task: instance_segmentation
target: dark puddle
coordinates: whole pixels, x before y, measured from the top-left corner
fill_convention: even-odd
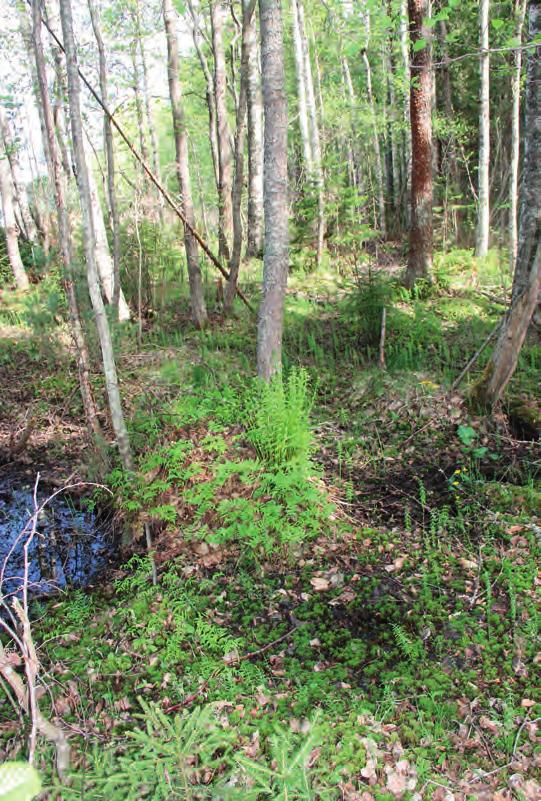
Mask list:
[[[34,526],[34,485],[18,477],[0,480],[0,598],[5,598],[21,593],[25,567],[24,545],[31,540],[28,549],[28,570],[29,592],[32,596],[46,595],[68,586],[85,587],[108,564],[112,548],[109,525],[105,516],[89,509],[80,498],[61,492],[48,501],[56,490],[39,484],[37,491],[37,506],[42,508],[37,514]]]

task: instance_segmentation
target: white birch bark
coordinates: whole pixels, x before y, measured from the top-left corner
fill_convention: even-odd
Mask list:
[[[88,168],[88,179],[95,246],[95,260],[102,289],[108,303],[112,305],[114,297],[114,263],[110,252],[98,189],[92,170]],[[121,323],[130,319],[130,311],[121,287],[119,287],[118,300],[118,318]],[[92,157],[85,142],[85,156],[87,165],[91,163]]]
[[[14,207],[14,191],[8,157],[4,151],[0,155],[0,189],[6,245],[9,262],[14,275],[16,285],[19,290],[26,292],[29,288],[29,281],[20,254],[18,240],[18,227],[16,221]]]
[[[518,251],[518,193],[520,146],[520,98],[522,63],[522,51],[518,48],[514,54],[514,67],[511,79],[512,113],[511,148],[509,188],[509,257],[511,274],[514,270]],[[523,30],[526,10],[527,0],[515,0],[515,37],[519,43],[522,43]]]
[[[479,9],[479,40],[481,53],[479,62],[480,76],[480,101],[479,134],[478,189],[478,213],[475,254],[479,257],[483,257],[487,255],[489,244],[490,210],[490,185],[489,181],[490,159],[490,71],[489,40],[489,8],[490,0],[480,0]]]
[[[133,466],[130,444],[124,418],[116,368],[112,339],[100,289],[95,259],[95,243],[87,165],[85,156],[80,104],[80,83],[73,28],[71,0],[60,0],[61,20],[67,67],[69,107],[73,149],[76,167],[76,176],[83,222],[83,241],[87,270],[88,286],[101,348],[104,375],[109,404],[110,414],[120,456],[125,469],[131,470]]]
[[[246,84],[247,106],[248,173],[248,215],[246,256],[251,257],[261,255],[263,244],[263,135],[262,104],[260,84],[259,63],[257,44],[256,15],[254,11],[245,26],[244,35],[247,54],[247,80]],[[243,0],[243,14],[246,15],[250,0]]]

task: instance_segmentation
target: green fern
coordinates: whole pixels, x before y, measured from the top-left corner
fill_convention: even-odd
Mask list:
[[[246,418],[248,438],[255,448],[260,460],[272,467],[284,466],[293,463],[307,467],[312,446],[312,435],[309,418],[313,400],[310,394],[308,374],[305,370],[293,368],[285,379],[282,374],[276,375],[269,383],[259,382],[255,391],[247,403]]]

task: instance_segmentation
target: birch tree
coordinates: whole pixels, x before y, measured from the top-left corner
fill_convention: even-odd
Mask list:
[[[48,88],[45,59],[41,33],[41,23],[40,0],[32,0],[32,38],[36,67],[36,72],[47,140],[48,151],[50,156],[51,180],[53,185],[57,218],[59,247],[63,270],[63,284],[67,299],[71,330],[77,361],[80,389],[88,427],[100,443],[102,434],[90,379],[90,359],[79,312],[73,273],[73,246],[66,197],[66,189],[59,150],[55,136],[55,128],[54,115]]]
[[[15,215],[14,202],[14,190],[9,161],[3,142],[3,149],[0,153],[0,191],[4,224],[4,230],[8,257],[17,288],[22,291],[28,291],[30,284],[20,253],[18,239],[19,233]]]
[[[541,55],[539,47],[528,49],[526,82],[523,175],[520,203],[520,220],[517,262],[515,272],[511,305],[505,318],[496,344],[480,382],[473,393],[479,400],[488,405],[492,405],[500,399],[515,371],[522,346],[538,303],[541,290],[541,239],[540,235],[541,215]],[[530,0],[528,7],[528,38],[531,42],[541,36],[541,0]]]
[[[428,277],[431,269],[433,244],[432,215],[433,186],[432,179],[432,131],[431,108],[431,68],[430,49],[427,45],[430,33],[426,23],[429,12],[429,0],[408,0],[410,38],[412,47],[410,93],[411,143],[412,152],[411,167],[411,214],[408,262],[405,279],[406,286],[410,289],[418,278]]]
[[[73,152],[76,169],[76,178],[82,215],[84,252],[87,269],[88,286],[101,348],[104,375],[112,424],[123,466],[127,469],[132,469],[133,464],[129,440],[124,418],[119,388],[111,334],[101,294],[95,259],[95,240],[87,165],[85,155],[80,103],[80,84],[72,18],[71,0],[60,0],[60,11],[67,70],[69,110]]]
[[[489,180],[490,158],[490,66],[489,43],[489,0],[480,0],[479,7],[479,42],[481,51],[479,64],[480,74],[479,150],[478,173],[478,213],[475,254],[479,257],[484,257],[488,253],[490,218],[490,185]]]
[[[37,229],[30,210],[26,189],[21,174],[16,142],[4,108],[0,105],[0,135],[4,145],[4,149],[9,163],[13,185],[16,204],[19,210],[25,239],[32,243],[37,243]]]
[[[259,313],[257,351],[257,365],[259,377],[267,381],[281,368],[284,303],[287,283],[288,265],[288,217],[287,138],[288,119],[284,67],[283,26],[280,0],[259,0],[261,37],[261,50],[264,120],[264,207],[265,225],[264,246],[263,291]]]
[[[111,225],[113,245],[113,291],[112,302],[118,316],[119,309],[120,287],[120,223],[115,182],[115,165],[113,135],[111,120],[108,114],[103,113],[103,126],[107,171],[107,189],[108,201],[111,214]],[[109,107],[106,52],[98,12],[94,0],[87,0],[94,34],[98,49],[98,65],[100,93],[105,106]]]
[[[179,74],[179,59],[178,44],[175,26],[175,13],[172,0],[163,0],[162,8],[168,55],[168,81],[173,123],[173,134],[175,145],[175,166],[183,213],[189,225],[195,228],[195,217],[192,199],[188,152],[188,145]],[[190,289],[192,319],[197,328],[203,328],[207,323],[207,313],[204,295],[197,243],[189,229],[184,227],[184,240]]]
[[[511,80],[512,114],[511,147],[509,188],[509,256],[511,273],[514,271],[518,249],[518,192],[520,149],[520,114],[522,59],[522,52],[519,46],[513,54],[513,70]],[[526,10],[527,0],[514,0],[515,32],[515,38],[518,43],[522,43],[523,30]]]
[[[246,53],[246,84],[247,118],[248,174],[248,201],[247,242],[246,253],[247,257],[260,256],[262,252],[263,238],[263,148],[262,111],[256,24],[256,16],[255,12],[248,16],[248,10],[252,0],[243,0],[243,34]]]
[[[224,7],[221,0],[212,0],[211,7],[212,47],[214,59],[214,97],[216,108],[217,142],[218,146],[218,169],[219,245],[220,255],[228,261],[230,257],[230,246],[232,235],[232,159],[231,139],[226,100],[227,85],[225,56],[223,39]]]

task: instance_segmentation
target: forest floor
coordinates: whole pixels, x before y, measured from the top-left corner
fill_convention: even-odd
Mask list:
[[[288,298],[285,341],[286,367],[303,366],[311,380],[313,443],[309,464],[285,467],[266,463],[246,432],[246,411],[253,399],[254,324],[247,314],[225,322],[217,312],[209,331],[193,332],[171,303],[147,329],[143,349],[138,352],[132,333],[115,330],[123,392],[138,466],[134,477],[112,468],[103,480],[114,494],[115,525],[134,536],[134,546],[91,588],[73,590],[35,604],[33,630],[43,666],[44,705],[72,737],[74,767],[73,785],[60,791],[62,799],[214,798],[472,801],[533,801],[540,798],[540,642],[541,460],[538,439],[514,420],[512,402],[489,418],[470,409],[465,389],[486,363],[486,352],[457,390],[451,383],[499,319],[504,293],[496,265],[488,263],[472,271],[471,256],[440,257],[434,284],[412,298],[378,271],[355,282],[324,274],[292,277]],[[2,321],[0,361],[3,470],[58,486],[70,476],[94,481],[103,471],[88,447],[69,348],[56,326],[38,332],[19,322],[14,311]],[[529,404],[540,388],[541,341],[533,331],[508,395]],[[11,706],[0,699],[0,756],[11,758],[25,745]],[[386,371],[376,367],[382,304],[387,307]],[[152,534],[158,582],[154,588],[143,532]],[[41,745],[40,767],[53,788],[52,751]],[[21,454],[12,451],[31,414],[34,426]],[[110,506],[104,492],[93,501]]]

